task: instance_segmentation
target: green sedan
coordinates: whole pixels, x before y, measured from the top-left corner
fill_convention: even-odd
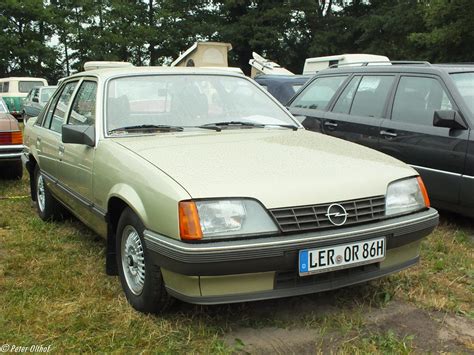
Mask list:
[[[111,275],[118,275],[127,298],[134,308],[143,312],[157,312],[167,307],[175,299],[198,304],[228,303],[294,296],[339,288],[381,277],[418,263],[420,241],[434,229],[438,222],[438,212],[432,209],[422,181],[415,170],[395,159],[362,146],[305,130],[290,113],[252,80],[242,75],[215,69],[148,67],[121,67],[80,72],[64,80],[38,117],[27,121],[24,137],[26,149],[22,158],[31,178],[31,196],[42,220],[60,219],[66,209],[106,240],[106,272]]]

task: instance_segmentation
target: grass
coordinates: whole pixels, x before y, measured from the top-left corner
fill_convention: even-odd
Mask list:
[[[28,177],[20,181],[0,181],[0,346],[5,343],[28,346],[35,344],[50,345],[55,352],[98,352],[227,353],[244,349],[242,339],[233,345],[224,343],[223,336],[244,326],[257,329],[268,327],[313,329],[317,346],[315,351],[328,348],[347,353],[409,353],[417,349],[412,340],[417,336],[370,326],[365,316],[368,309],[382,308],[393,300],[407,302],[421,309],[434,310],[469,318],[473,317],[473,281],[472,228],[469,221],[451,216],[443,219],[441,225],[422,245],[422,260],[419,266],[381,280],[358,286],[315,295],[278,300],[217,306],[198,306],[180,303],[166,313],[154,316],[136,313],[127,303],[117,278],[105,276],[104,258],[105,242],[73,218],[59,223],[45,223],[39,219],[28,197]],[[337,340],[336,345],[327,343],[331,337]]]

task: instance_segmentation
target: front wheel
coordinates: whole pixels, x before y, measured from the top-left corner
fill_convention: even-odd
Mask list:
[[[172,299],[168,294],[165,288],[161,272],[159,267],[151,262],[146,249],[143,238],[144,225],[138,217],[130,208],[126,208],[123,212],[119,220],[116,235],[117,262],[121,284],[127,299],[132,306],[138,311],[146,313],[156,313],[165,309],[171,305]]]

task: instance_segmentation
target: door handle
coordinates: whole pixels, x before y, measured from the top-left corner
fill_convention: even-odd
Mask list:
[[[37,137],[36,142],[36,146],[39,150],[41,143],[41,138],[39,137]]]
[[[338,124],[336,122],[332,121],[326,121],[325,120],[324,125],[331,128],[337,128],[338,126]]]
[[[394,138],[398,136],[397,133],[389,131],[383,130],[382,131],[381,129],[380,134],[383,136],[387,138]]]
[[[64,145],[60,145],[58,149],[60,154],[63,154],[65,150],[65,149]]]

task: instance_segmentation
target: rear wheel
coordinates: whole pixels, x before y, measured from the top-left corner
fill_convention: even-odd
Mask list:
[[[116,235],[117,262],[121,284],[127,299],[132,306],[138,311],[146,313],[156,313],[165,309],[171,305],[173,299],[168,294],[165,288],[160,268],[152,263],[148,255],[143,238],[144,225],[138,217],[130,208],[126,208],[123,212],[119,220]]]
[[[38,214],[41,219],[45,221],[52,220],[57,220],[62,219],[65,213],[64,209],[59,203],[51,194],[46,185],[45,179],[41,173],[40,169],[36,166],[34,175],[35,181],[35,187],[36,207]]]

